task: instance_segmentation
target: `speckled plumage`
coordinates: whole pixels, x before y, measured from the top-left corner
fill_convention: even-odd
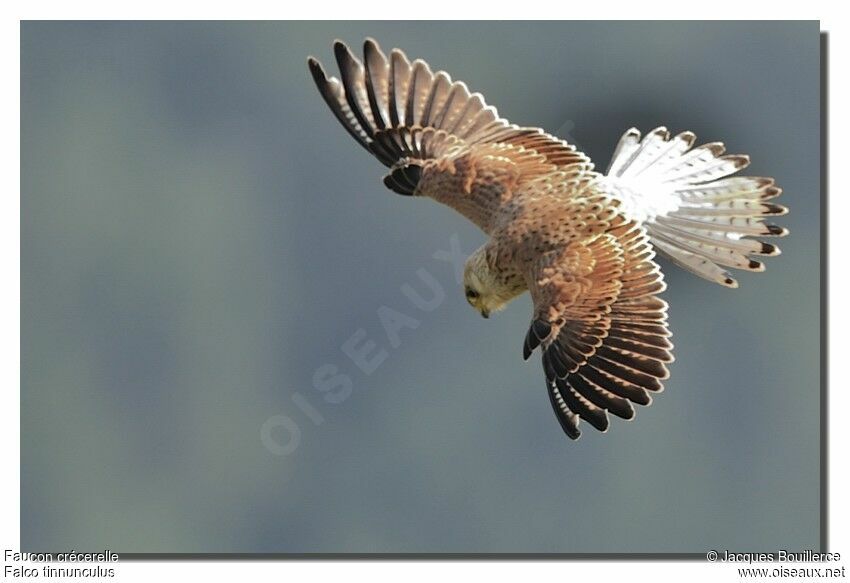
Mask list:
[[[723,156],[723,146],[715,143],[693,149],[694,136],[688,131],[673,137],[662,127],[641,138],[639,132],[630,129],[620,141],[606,176],[596,172],[590,160],[573,146],[537,128],[522,128],[506,121],[478,95],[443,72],[432,73],[425,61],[411,61],[397,48],[386,57],[374,41],[366,39],[362,64],[341,41],[334,45],[342,79],[329,78],[315,58],[308,63],[322,96],[348,132],[390,169],[383,183],[399,194],[427,197],[453,208],[482,229],[491,239],[468,259],[464,276],[467,300],[486,317],[526,290],[531,294],[535,312],[522,350],[526,358],[539,347],[549,396],[562,428],[573,440],[579,436],[579,418],[605,432],[609,413],[628,419],[634,416],[632,404],[649,405],[651,392],[660,392],[672,358],[665,302],[657,297],[665,288],[661,271],[653,259],[656,249],[695,274],[732,288],[738,285],[721,266],[761,272],[764,266],[749,255],[777,255],[778,247],[746,237],[785,235],[785,229],[765,223],[762,217],[785,213],[785,208],[765,201],[781,193],[770,178],[728,177],[747,165],[746,156]]]

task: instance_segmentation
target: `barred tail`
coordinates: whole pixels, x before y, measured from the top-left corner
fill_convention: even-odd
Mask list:
[[[666,128],[660,127],[650,132],[642,139],[639,131],[633,128],[627,131],[620,140],[604,179],[611,194],[617,198],[625,215],[644,224],[656,250],[683,268],[711,281],[733,288],[739,285],[724,268],[730,267],[748,271],[764,271],[764,264],[752,257],[773,256],[780,254],[778,246],[751,238],[784,236],[788,232],[785,228],[766,222],[765,218],[787,214],[787,208],[768,201],[782,194],[773,179],[764,177],[732,176],[750,164],[746,155],[724,155],[725,149],[722,143],[710,143],[694,148],[695,134],[686,131],[671,138]]]

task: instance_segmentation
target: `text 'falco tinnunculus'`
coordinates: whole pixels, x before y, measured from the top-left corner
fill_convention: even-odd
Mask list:
[[[656,251],[695,274],[730,288],[738,286],[723,267],[763,272],[764,265],[750,257],[779,255],[779,248],[751,236],[784,236],[786,229],[764,222],[764,217],[786,214],[787,208],[768,202],[782,193],[771,178],[732,176],[750,163],[746,155],[725,155],[721,142],[694,147],[695,135],[687,131],[672,137],[663,126],[643,136],[632,128],[621,137],[606,174],[597,173],[590,159],[572,145],[537,128],[518,127],[504,119],[476,93],[441,70],[435,74],[423,60],[411,61],[397,48],[387,57],[372,39],[365,40],[363,63],[339,40],[333,45],[341,79],[327,76],[318,60],[308,59],[309,68],[325,101],[351,136],[390,169],[383,183],[398,194],[429,197],[455,209],[481,228],[491,239],[467,259],[464,276],[466,300],[485,317],[528,290],[535,309],[523,347],[526,360],[539,346],[549,396],[561,426],[570,438],[578,439],[580,418],[602,432],[609,427],[608,412],[629,420],[635,415],[632,403],[647,405],[669,375],[665,364],[673,361],[665,302],[657,296],[666,288],[660,268],[653,260]]]

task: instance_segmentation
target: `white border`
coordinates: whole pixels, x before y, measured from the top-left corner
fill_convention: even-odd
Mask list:
[[[138,5],[122,5],[103,1],[43,3],[6,7],[2,27],[3,50],[0,57],[9,88],[3,92],[3,176],[7,182],[0,212],[0,258],[5,279],[2,289],[2,367],[7,380],[3,385],[0,427],[3,472],[0,484],[0,547],[18,549],[19,521],[20,293],[20,70],[20,19],[195,19],[315,19],[332,15],[336,19],[414,19],[422,16],[476,19],[539,18],[660,18],[695,19],[708,17],[746,19],[764,19],[766,4],[716,1],[706,4],[668,1],[660,2],[553,3],[538,11],[521,2],[496,10],[494,2],[476,4],[434,0],[424,3],[377,0],[366,4],[332,1],[284,9],[283,3],[268,11],[265,2],[214,3],[186,2],[179,4],[157,0]],[[435,578],[468,578],[485,574],[498,580],[532,580],[549,576],[557,580],[595,580],[603,573],[606,580],[702,581],[735,580],[738,576],[733,566],[698,562],[501,561],[497,562],[374,561],[209,562],[150,562],[119,563],[116,580],[139,581],[200,579],[213,581],[273,577],[361,579],[368,573],[370,579],[429,581]],[[819,2],[809,2],[788,11],[771,5],[769,15],[789,19],[821,19],[821,29],[829,32],[831,185],[833,193],[830,202],[830,366],[830,550],[846,553],[845,566],[850,560],[846,522],[848,506],[847,497],[839,494],[848,490],[846,463],[847,423],[840,414],[850,409],[847,384],[842,365],[847,358],[847,304],[842,301],[847,290],[843,239],[846,229],[838,221],[850,215],[850,200],[837,176],[850,159],[846,136],[848,93],[847,77],[838,70],[848,64],[848,27],[838,6]]]

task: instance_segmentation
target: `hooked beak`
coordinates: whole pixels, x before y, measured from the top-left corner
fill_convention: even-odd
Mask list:
[[[480,312],[483,318],[488,319],[490,315],[490,314],[489,310],[483,310]]]

